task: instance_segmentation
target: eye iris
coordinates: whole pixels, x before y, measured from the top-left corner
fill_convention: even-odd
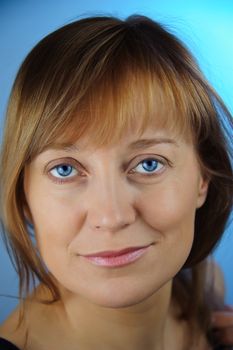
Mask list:
[[[145,170],[150,171],[154,171],[158,166],[158,162],[156,160],[148,159],[150,160],[143,161],[142,165]]]
[[[71,174],[72,170],[72,166],[66,165],[61,165],[63,166],[59,166],[57,169],[58,172],[60,176],[67,176]]]

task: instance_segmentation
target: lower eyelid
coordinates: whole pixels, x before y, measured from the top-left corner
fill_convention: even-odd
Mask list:
[[[48,176],[52,182],[54,182],[56,184],[68,184],[74,182],[75,180],[76,182],[77,176],[79,180],[82,176],[80,174],[80,176],[76,174],[72,176],[64,177],[59,177],[52,175],[49,171]]]

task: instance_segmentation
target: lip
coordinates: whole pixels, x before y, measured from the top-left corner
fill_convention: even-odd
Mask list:
[[[82,257],[86,259],[92,263],[93,264],[98,266],[113,267],[123,266],[131,263],[141,258],[148,250],[151,245],[152,244],[150,244],[146,246],[134,247],[129,247],[119,251],[104,251],[86,255],[82,255]]]
[[[105,251],[93,253],[91,254],[83,255],[81,256],[88,257],[114,257],[122,255],[136,250],[148,247],[149,245],[145,246],[129,247],[128,247],[121,250],[115,251]]]

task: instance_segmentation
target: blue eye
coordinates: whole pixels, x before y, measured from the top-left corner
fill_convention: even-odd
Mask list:
[[[147,173],[148,175],[157,173],[158,172],[163,168],[164,164],[160,161],[157,160],[153,158],[147,158],[149,159],[145,159],[138,164],[133,170],[134,170],[134,172],[144,173],[145,174]]]
[[[73,166],[66,164],[62,164],[55,167],[50,171],[53,176],[57,178],[63,178],[72,177],[70,176],[74,170],[76,173],[72,175],[73,176],[77,173],[77,169],[76,171]]]

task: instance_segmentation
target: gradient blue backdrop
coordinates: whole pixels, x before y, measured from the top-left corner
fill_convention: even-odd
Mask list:
[[[109,14],[124,17],[134,13],[140,13],[151,17],[168,25],[188,46],[197,58],[205,74],[227,104],[231,111],[233,111],[233,42],[232,38],[233,32],[233,0],[181,0],[145,1],[133,0],[129,1],[121,0],[114,1],[108,0],[99,1],[95,0],[78,1],[72,0],[0,0],[0,116],[2,124],[7,101],[14,77],[20,64],[30,49],[44,36],[55,29],[81,16]],[[17,295],[17,278],[1,241],[0,242],[0,294],[10,294],[12,298],[0,296],[0,323],[15,306],[18,300],[13,297]],[[233,240],[233,224],[227,231],[222,241],[214,254],[216,259],[223,269],[226,282],[226,302],[233,304],[233,280],[232,276],[233,264],[232,254]]]

